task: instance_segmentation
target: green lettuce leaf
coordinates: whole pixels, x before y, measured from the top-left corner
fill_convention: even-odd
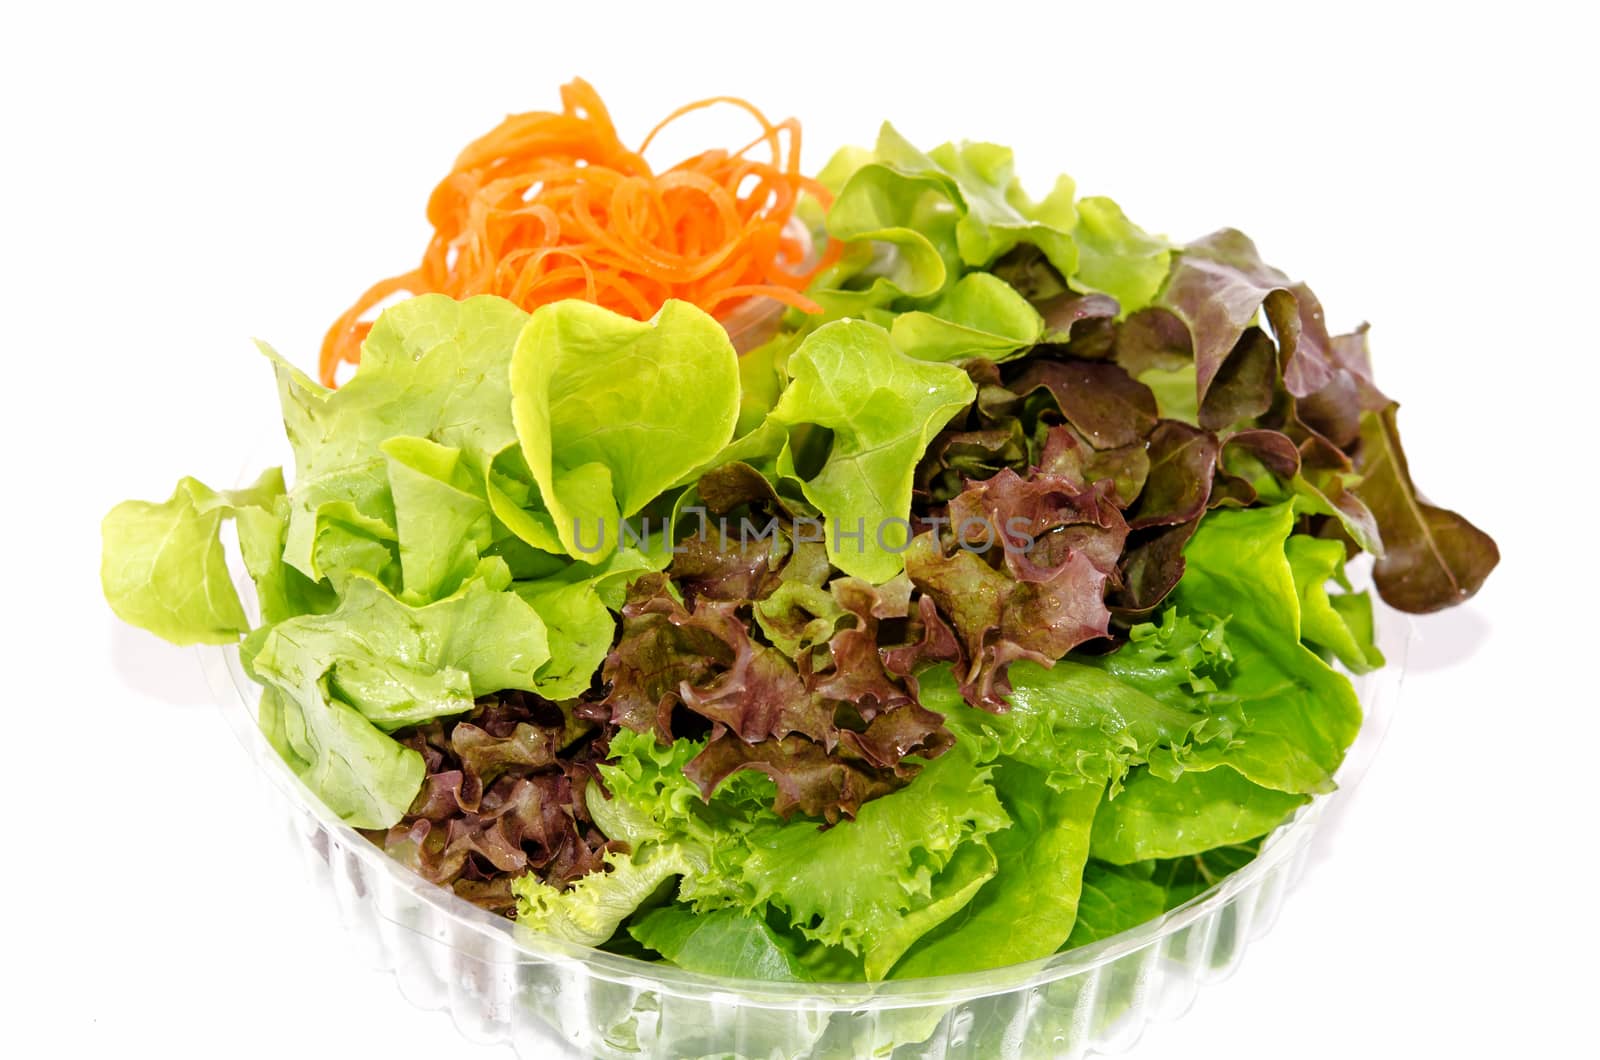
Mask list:
[[[1196,897],[1247,865],[1259,854],[1261,841],[1255,841],[1218,847],[1192,856],[1142,863],[1124,870],[1148,875],[1149,880],[1165,892],[1165,908],[1170,910]]]
[[[929,668],[918,675],[922,702],[928,708],[944,714],[957,737],[957,746],[973,744],[979,762],[1002,759],[1039,769],[1050,787],[1062,791],[1087,785],[1098,789],[1107,785],[1115,793],[1130,769],[1147,761],[1157,748],[1166,747],[1169,761],[1177,756],[1172,747],[1188,749],[1195,743],[1214,741],[1226,746],[1231,730],[1226,716],[1207,714],[1198,700],[1174,707],[1087,660],[1062,659],[1049,669],[1027,661],[1014,663],[1009,671],[1012,687],[1007,711],[996,714],[965,707],[956,681],[948,665]]]
[[[549,644],[549,660],[535,676],[536,691],[547,698],[558,701],[573,698],[587,690],[611,646],[616,627],[613,611],[620,609],[627,585],[635,578],[657,567],[656,559],[636,549],[624,547],[614,552],[601,564],[573,563],[547,578],[514,584],[513,589],[534,608],[546,626]]]
[[[1302,641],[1328,652],[1354,673],[1367,673],[1384,665],[1384,658],[1374,642],[1374,628],[1370,597],[1365,593],[1352,593],[1344,571],[1346,558],[1344,546],[1340,541],[1295,534],[1288,539],[1285,546],[1300,603]],[[1329,594],[1327,586],[1330,581],[1336,581],[1348,591],[1340,594]]]
[[[337,605],[337,598],[331,584],[313,581],[284,561],[285,538],[290,514],[290,504],[286,495],[280,494],[273,498],[270,506],[251,505],[235,508],[234,515],[243,561],[256,587],[258,604],[263,624],[269,626],[294,615],[325,612]]]
[[[926,309],[897,314],[889,330],[894,344],[901,351],[920,360],[953,361],[981,357],[996,363],[1011,359],[1041,340],[1046,324],[1038,311],[1009,284],[990,273],[976,272],[963,276]]]
[[[943,176],[960,217],[956,227],[957,244],[966,266],[984,267],[1022,241],[1037,246],[1062,274],[1069,277],[1077,271],[1077,248],[1068,234],[1075,225],[1074,184],[1069,177],[1060,176],[1048,196],[1036,203],[1027,197],[1015,175],[1013,151],[1003,146],[979,142],[945,143],[923,156],[902,139],[892,145],[897,165],[920,172],[934,172]],[[885,136],[880,135],[879,156],[885,155]],[[885,124],[884,133],[896,140],[898,136]]]
[[[484,295],[458,302],[442,295],[426,295],[400,303],[382,312],[364,343],[360,371],[336,392],[321,387],[262,345],[276,371],[285,427],[295,453],[296,467],[289,524],[285,534],[285,561],[314,581],[333,574],[337,584],[355,573],[381,577],[398,534],[384,442],[397,437],[420,438],[460,452],[459,460],[484,477],[498,454],[515,444],[508,371],[513,346],[528,317],[520,308],[502,299]]]
[[[1077,201],[1077,223],[1072,232],[1079,254],[1078,269],[1071,275],[1076,287],[1110,295],[1117,299],[1122,314],[1129,314],[1152,304],[1168,273],[1171,259],[1171,245],[1164,238],[1150,235],[1129,220],[1115,202],[1105,197],[1088,197]]]
[[[1167,890],[1139,869],[1149,870],[1149,866],[1122,866],[1091,860],[1084,870],[1077,909],[1077,917],[1070,936],[1062,949],[1072,949],[1110,937],[1160,916],[1166,907]]]
[[[699,867],[689,856],[685,847],[674,845],[656,845],[632,855],[609,850],[604,856],[609,871],[587,874],[562,891],[550,886],[531,873],[512,881],[511,888],[517,899],[517,921],[520,927],[580,945],[598,946],[615,935],[621,924],[673,877],[697,871]]]
[[[853,822],[821,831],[810,821],[757,825],[746,839],[747,852],[742,868],[744,883],[757,898],[781,907],[802,936],[863,955],[868,978],[883,978],[915,940],[963,906],[997,868],[984,838],[1009,826],[1009,820],[989,781],[989,773],[958,745],[926,765],[911,785],[864,804]]]
[[[1262,836],[1315,793],[1332,790],[1333,775],[1360,727],[1361,709],[1349,682],[1302,642],[1302,599],[1310,598],[1314,607],[1310,630],[1326,639],[1335,624],[1346,647],[1365,661],[1364,650],[1322,590],[1330,572],[1342,563],[1342,544],[1296,543],[1290,535],[1296,519],[1292,503],[1262,508],[1215,511],[1206,516],[1185,550],[1187,569],[1172,597],[1181,619],[1163,618],[1170,630],[1161,646],[1174,658],[1206,651],[1206,640],[1184,633],[1184,627],[1200,628],[1206,615],[1219,631],[1223,622],[1229,665],[1178,688],[1148,663],[1151,633],[1099,661],[1100,666],[1166,700],[1201,693],[1220,704],[1224,696],[1240,719],[1226,742],[1213,742],[1173,763],[1182,769],[1160,769],[1162,758],[1129,775],[1124,790],[1107,800],[1095,819],[1093,856],[1117,863],[1184,856]]]
[[[218,493],[193,478],[182,478],[167,502],[126,501],[113,508],[102,522],[102,589],[109,604],[120,619],[178,644],[232,643],[250,627],[229,575],[219,527],[226,518],[247,510],[268,517],[285,489],[280,469],[272,468],[248,489]],[[262,540],[262,528],[253,520],[247,537],[253,547]],[[258,569],[265,573],[268,561],[259,548],[251,547]]]
[[[634,939],[679,967],[705,974],[772,981],[810,981],[811,975],[788,940],[778,935],[764,920],[729,908],[702,914],[680,905],[669,905],[647,912],[627,928]]]
[[[724,330],[713,318],[688,303],[668,301],[652,321],[636,321],[588,303],[566,300],[538,309],[518,338],[510,369],[515,425],[524,456],[567,554],[600,561],[615,548],[621,518],[631,516],[679,480],[717,455],[732,438],[740,403],[738,358]]]
[[[269,684],[263,689],[257,723],[271,746],[315,795],[342,820],[356,828],[386,828],[402,818],[423,783],[426,769],[421,755],[384,734],[356,710],[334,697],[324,681],[297,691],[307,702],[296,700],[296,693]]]
[[[772,414],[774,421],[793,427],[809,423],[832,432],[832,446],[820,470],[802,484],[805,497],[824,514],[830,557],[842,571],[875,583],[885,582],[903,569],[901,555],[909,539],[909,518],[915,466],[930,440],[976,393],[968,374],[953,366],[919,361],[895,350],[885,329],[860,321],[841,321],[826,325],[809,335],[788,360],[792,380]],[[797,478],[793,450],[789,447],[779,459],[780,469]]]
[[[1100,788],[1083,785],[1052,791],[1042,771],[1010,762],[995,769],[994,785],[1012,825],[989,839],[997,866],[995,875],[959,911],[922,937],[894,968],[895,977],[906,978],[975,971],[1038,959],[1056,951],[1071,935],[1077,916],[1078,892],[1088,851],[1090,830],[1101,795]]]
[[[341,818],[359,828],[384,828],[396,823],[409,807],[424,777],[421,755],[384,735],[384,731],[470,710],[476,696],[503,689],[535,689],[537,672],[549,657],[545,626],[536,611],[514,593],[503,591],[507,579],[491,567],[450,598],[421,608],[409,607],[372,580],[354,579],[338,608],[325,615],[298,615],[268,629],[250,660],[252,675],[267,688],[260,724],[304,782]]]
[[[700,913],[731,907],[750,914],[769,908],[805,940],[861,957],[860,974],[881,979],[917,939],[968,902],[997,869],[987,838],[1010,823],[984,769],[959,745],[925,765],[910,785],[863,805],[855,819],[821,831],[813,819],[784,820],[771,810],[773,782],[761,774],[737,773],[719,786],[708,803],[683,773],[683,766],[704,746],[698,741],[679,740],[667,747],[657,746],[652,736],[622,730],[612,741],[613,760],[600,767],[611,799],[590,795],[589,809],[606,834],[630,843],[641,854],[658,847],[673,847],[700,867],[681,881],[677,897]]]
[[[1117,797],[1106,802],[1094,819],[1090,850],[1094,857],[1117,864],[1197,854],[1218,846],[1239,843],[1268,833],[1310,797],[1290,794],[1257,785],[1234,770],[1226,767],[1202,772],[1185,772],[1173,780],[1165,780],[1145,771],[1135,771]]]
[[[1253,782],[1291,795],[1331,791],[1334,773],[1362,723],[1360,706],[1351,683],[1302,643],[1300,596],[1285,547],[1296,519],[1291,503],[1262,508],[1215,511],[1206,516],[1185,550],[1186,571],[1172,597],[1177,607],[1191,614],[1208,614],[1227,619],[1227,641],[1234,658],[1234,677],[1230,691],[1239,697],[1247,724],[1239,742],[1219,756]]]
[[[396,532],[405,596],[411,602],[421,603],[448,595],[472,574],[482,554],[492,542],[490,507],[483,477],[464,460],[460,449],[444,446],[422,437],[396,436],[385,441],[380,447],[387,460],[387,471],[396,515]]]

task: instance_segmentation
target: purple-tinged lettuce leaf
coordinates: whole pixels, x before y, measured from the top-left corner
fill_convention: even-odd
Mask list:
[[[1286,498],[1290,485],[1299,477],[1301,465],[1300,451],[1288,436],[1278,431],[1264,428],[1254,428],[1231,433],[1222,440],[1217,463],[1217,474],[1211,501],[1213,507],[1224,505],[1248,507],[1260,500],[1273,504]]]
[[[1039,389],[1047,390],[1065,419],[1092,445],[1100,449],[1117,448],[1137,443],[1154,429],[1158,417],[1155,397],[1147,387],[1136,381],[1120,366],[1107,362],[1032,360],[1024,372],[1009,384],[1009,389],[1021,396]]]
[[[1129,315],[1117,329],[1113,349],[1115,361],[1136,378],[1148,371],[1172,371],[1194,363],[1195,358],[1193,342],[1188,328],[1182,319],[1170,310],[1155,305]]]
[[[516,907],[510,881],[530,872],[558,891],[584,875],[603,869],[603,854],[615,847],[592,825],[583,793],[605,751],[603,742],[583,739],[583,728],[555,704],[529,693],[508,692],[481,699],[472,712],[457,719],[438,720],[394,734],[397,741],[422,756],[426,769],[424,784],[406,815],[387,831],[367,833],[368,837],[429,881],[452,888],[463,897],[497,913],[508,914]]]
[[[1374,568],[1375,585],[1384,600],[1398,609],[1413,613],[1427,613],[1460,603],[1473,596],[1500,560],[1494,540],[1459,514],[1424,502],[1415,490],[1396,427],[1395,404],[1379,412],[1362,414],[1359,468],[1363,478],[1354,495],[1374,514],[1382,535],[1385,553]]]
[[[709,533],[687,536],[677,543],[671,564],[671,574],[686,600],[740,601],[765,597],[777,583],[777,576],[772,567],[773,537],[748,535],[741,538],[735,530],[726,535],[716,528],[711,528]]]
[[[1271,339],[1257,326],[1245,330],[1231,352],[1222,362],[1198,407],[1199,425],[1209,430],[1219,430],[1263,415],[1271,409],[1279,380],[1278,351]]]
[[[1008,689],[1004,671],[1012,660],[1028,658],[1047,666],[1083,642],[1107,635],[1110,617],[1103,598],[1128,531],[1113,501],[1101,490],[1081,492],[1065,479],[1040,474],[1026,480],[1008,469],[957,497],[950,506],[951,533],[948,543],[932,532],[917,536],[906,556],[906,569],[917,588],[933,599],[960,641],[964,656],[959,672],[962,690],[969,703],[993,710],[1003,710]]]
[[[1183,550],[1200,523],[1196,520],[1172,526],[1157,526],[1129,532],[1118,570],[1120,584],[1108,597],[1109,608],[1120,618],[1126,621],[1145,617],[1161,604],[1179,583],[1185,568]]]
[[[1157,304],[1177,315],[1191,330],[1200,406],[1204,409],[1210,389],[1219,380],[1228,361],[1241,353],[1240,340],[1262,311],[1268,317],[1278,340],[1281,376],[1290,393],[1299,397],[1317,391],[1333,377],[1330,343],[1318,301],[1305,286],[1291,283],[1282,272],[1262,262],[1253,243],[1237,230],[1223,229],[1180,249]]]
[[[1102,294],[1079,294],[1065,291],[1035,304],[1045,323],[1045,342],[1059,347],[1068,356],[1090,359],[1101,359],[1110,354],[1117,329],[1112,325],[1121,310],[1115,298]]]
[[[1134,530],[1183,524],[1199,518],[1208,505],[1218,456],[1218,442],[1210,432],[1173,420],[1163,420],[1156,426],[1149,439],[1150,468],[1143,489],[1129,514],[1128,525]]]
[[[892,770],[878,769],[867,763],[825,750],[822,746],[797,734],[751,744],[735,739],[713,739],[685,766],[684,773],[707,798],[730,777],[742,770],[751,770],[769,776],[776,787],[773,810],[785,818],[798,810],[802,815],[834,822],[857,815],[862,805],[904,785]]]
[[[1102,481],[1110,482],[1119,507],[1125,508],[1133,502],[1144,488],[1150,469],[1150,458],[1146,439],[1113,449],[1095,449],[1068,424],[1059,424],[1047,430],[1036,465],[1042,473],[1064,477],[1080,490],[1087,490]]]
[[[836,579],[829,592],[839,611],[807,620],[795,642],[797,663],[778,648],[756,641],[742,611],[745,602],[701,599],[688,606],[673,598],[663,575],[638,579],[623,610],[622,633],[603,670],[610,691],[601,706],[610,721],[637,732],[652,732],[664,742],[709,731],[707,745],[685,768],[707,799],[732,774],[749,769],[769,775],[776,788],[775,809],[785,816],[795,811],[832,821],[855,815],[863,802],[903,785],[916,773],[907,756],[935,757],[950,745],[942,717],[918,707],[910,679],[884,668],[885,647],[878,644],[879,621],[907,617],[910,586],[876,588],[854,579]],[[823,590],[803,582],[787,582],[779,591],[816,594]],[[780,612],[770,619],[780,625],[795,620]],[[698,727],[683,728],[697,716]],[[796,595],[789,605],[804,606]]]

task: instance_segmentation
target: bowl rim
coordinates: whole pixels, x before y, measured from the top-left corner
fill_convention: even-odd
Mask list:
[[[472,958],[492,964],[556,963],[579,964],[594,978],[664,993],[725,1000],[745,1006],[839,1012],[945,1005],[1073,978],[1147,948],[1218,911],[1309,845],[1328,806],[1354,788],[1370,765],[1391,721],[1415,631],[1410,617],[1376,603],[1374,609],[1379,645],[1388,663],[1367,675],[1351,675],[1364,713],[1361,729],[1335,775],[1336,790],[1315,797],[1267,836],[1253,861],[1194,897],[1158,917],[1085,946],[1002,968],[909,979],[854,982],[784,982],[716,976],[583,946],[540,933],[478,907],[410,870],[333,814],[288,767],[259,730],[253,704],[261,688],[244,672],[237,644],[198,648],[207,680],[242,748],[292,806],[308,814],[353,857],[449,921],[451,939],[428,938],[459,951],[463,932],[491,945],[472,949]],[[254,586],[240,568],[230,564],[247,608],[255,608]],[[404,931],[418,930],[374,907],[374,914]],[[1365,571],[1356,571],[1358,588],[1367,587]]]

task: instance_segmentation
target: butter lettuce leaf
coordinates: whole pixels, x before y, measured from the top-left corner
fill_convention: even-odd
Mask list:
[[[1152,304],[1170,269],[1171,245],[1166,239],[1149,234],[1129,220],[1115,201],[1102,197],[1086,197],[1077,202],[1077,224],[1072,233],[1079,253],[1078,269],[1071,276],[1076,287],[1110,295],[1116,299],[1123,314],[1132,313]]]
[[[416,437],[460,451],[462,459],[484,476],[498,454],[517,442],[511,416],[509,369],[512,348],[529,316],[506,300],[484,295],[459,301],[440,295],[422,295],[383,311],[364,343],[360,370],[339,390],[327,390],[292,367],[264,344],[261,348],[275,366],[286,432],[294,449],[296,466],[284,560],[310,578],[361,573],[378,576],[376,554],[370,546],[353,561],[345,550],[327,548],[330,533],[339,540],[341,528],[358,540],[395,542],[396,517],[383,444],[393,437]]]
[[[1327,652],[1354,673],[1365,673],[1383,666],[1384,658],[1375,643],[1370,596],[1365,593],[1351,592],[1344,568],[1346,558],[1343,542],[1295,534],[1288,539],[1285,546],[1300,603],[1302,640],[1310,646]],[[1329,582],[1339,583],[1347,591],[1337,594],[1328,592]]]
[[[421,755],[384,735],[388,731],[472,709],[475,697],[503,689],[535,689],[537,672],[549,657],[546,629],[536,610],[504,587],[509,579],[491,565],[455,595],[424,607],[409,607],[370,579],[354,579],[339,606],[328,614],[293,616],[266,630],[250,659],[251,674],[267,688],[259,723],[308,786],[338,815],[357,828],[385,828],[398,821],[409,807],[424,777]]]
[[[1283,822],[1296,809],[1309,800],[1309,796],[1284,793],[1254,783],[1229,767],[1199,772],[1188,771],[1169,781],[1142,770],[1134,773],[1118,796],[1106,802],[1095,817],[1090,850],[1094,857],[1117,864],[1197,854],[1219,846],[1240,843],[1264,835]]]
[[[1153,866],[1118,866],[1090,859],[1084,870],[1074,926],[1063,950],[1084,946],[1127,930],[1160,916],[1166,907],[1167,890],[1149,877]]]
[[[740,407],[739,361],[725,331],[712,317],[686,302],[668,301],[652,321],[637,321],[585,302],[561,301],[536,310],[517,340],[510,368],[515,426],[524,457],[566,553],[597,562],[615,548],[621,522],[722,451],[732,437]]]
[[[438,444],[426,438],[397,436],[382,443],[395,512],[398,550],[406,599],[420,603],[447,596],[471,576],[483,552],[492,542],[490,506],[482,473],[472,468],[459,449]]]
[[[922,360],[955,361],[981,357],[996,363],[1013,358],[1040,341],[1045,331],[1045,321],[1036,309],[1009,284],[990,273],[975,272],[962,277],[925,310],[908,311],[895,316],[890,331],[894,345],[904,353]]]
[[[178,644],[230,643],[249,630],[249,622],[230,577],[219,529],[224,520],[246,510],[268,517],[285,489],[281,471],[274,467],[248,489],[218,493],[192,477],[181,479],[166,502],[125,501],[111,510],[103,520],[101,581],[105,598],[120,619]],[[260,539],[253,529],[249,537],[253,544]],[[256,555],[264,571],[267,558]]]
[[[1041,770],[1008,762],[995,770],[993,783],[1012,824],[990,839],[997,870],[967,904],[920,939],[893,970],[896,977],[918,977],[974,971],[1037,959],[1055,952],[1070,936],[1077,918],[1078,893],[1088,852],[1090,831],[1101,796],[1100,788],[1084,784],[1053,791]]]
[[[1292,504],[1211,512],[1185,548],[1186,571],[1172,597],[1177,607],[1192,614],[1209,614],[1227,620],[1227,641],[1235,659],[1232,692],[1240,698],[1247,723],[1242,738],[1219,757],[1255,783],[1286,793],[1309,794],[1333,790],[1333,775],[1360,728],[1362,710],[1349,680],[1302,643],[1300,596],[1286,547],[1296,519]]]
[[[800,959],[791,941],[775,933],[765,920],[730,908],[700,914],[678,904],[650,910],[627,928],[633,938],[677,966],[705,974],[773,981],[808,981],[813,977]]]
[[[776,422],[793,427],[810,424],[832,432],[832,445],[820,470],[802,483],[805,497],[824,514],[830,559],[844,572],[875,583],[885,582],[903,569],[901,554],[909,541],[909,519],[915,466],[931,438],[976,395],[969,375],[954,366],[916,360],[894,348],[887,330],[863,321],[842,321],[825,325],[809,335],[788,360],[791,381],[771,415]],[[792,447],[779,457],[779,470],[799,478]]]

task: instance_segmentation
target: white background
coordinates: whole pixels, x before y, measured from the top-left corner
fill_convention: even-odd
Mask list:
[[[1234,979],[1205,992],[1188,1018],[1149,1032],[1138,1057],[1593,1056],[1596,686],[1595,678],[1596,195],[1593,28],[1573,22],[1580,5],[1380,7],[1053,5],[1046,14],[1003,5],[795,5],[761,16],[755,6],[580,4],[346,8],[218,4],[189,10],[55,4],[48,15],[7,13],[0,62],[6,449],[5,708],[4,1019],[9,1054],[507,1056],[465,1043],[442,1015],[411,1010],[386,978],[359,965],[252,795],[244,758],[219,717],[191,654],[117,625],[97,596],[98,517],[123,496],[162,498],[184,472],[224,486],[275,425],[271,379],[247,340],[257,334],[309,367],[323,326],[370,281],[413,264],[425,240],[424,198],[460,146],[510,111],[554,107],[559,83],[580,74],[597,84],[630,139],[677,102],[732,91],[804,122],[811,166],[841,143],[870,141],[884,116],[922,145],[964,136],[1014,144],[1033,187],[1069,170],[1085,194],[1110,193],[1142,224],[1184,240],[1228,223],[1252,233],[1268,259],[1315,285],[1336,328],[1371,319],[1380,384],[1405,402],[1402,422],[1416,478],[1436,500],[1464,509],[1500,540],[1503,566],[1470,606],[1423,621],[1400,712],[1375,768],[1342,809],[1304,885]]]

